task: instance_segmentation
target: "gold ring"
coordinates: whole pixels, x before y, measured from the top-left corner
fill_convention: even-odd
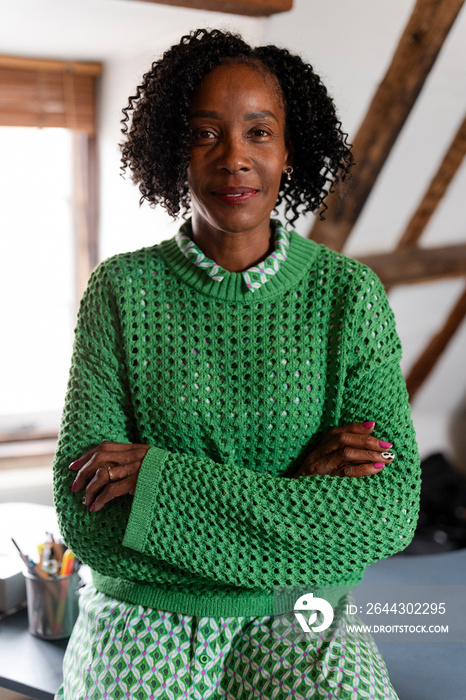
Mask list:
[[[107,467],[108,477],[110,482],[113,481],[113,477],[111,469],[108,465]]]

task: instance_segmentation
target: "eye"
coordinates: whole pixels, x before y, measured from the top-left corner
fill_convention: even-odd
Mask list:
[[[271,136],[270,131],[266,129],[261,127],[255,127],[257,128],[253,128],[250,132],[250,135],[255,139],[259,140],[263,140]]]
[[[210,129],[202,128],[193,132],[192,139],[196,142],[204,141],[209,140],[216,138],[215,132]]]

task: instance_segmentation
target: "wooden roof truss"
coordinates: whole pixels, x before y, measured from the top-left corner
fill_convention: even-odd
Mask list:
[[[353,152],[357,167],[348,185],[341,183],[330,197],[324,221],[317,220],[309,233],[309,237],[338,251],[342,250],[365,204],[381,170],[415,102],[453,24],[465,0],[417,0],[411,16],[398,44],[389,67],[371,102],[365,117],[353,141]],[[466,148],[466,119],[461,125],[418,207],[400,238],[393,252],[376,255],[356,256],[377,273],[387,289],[398,284],[416,283],[441,278],[458,276],[466,278],[466,244],[424,249],[417,246],[421,235],[463,160]],[[444,325],[432,339],[414,364],[406,379],[411,400],[425,380],[466,316],[466,287],[451,311]]]

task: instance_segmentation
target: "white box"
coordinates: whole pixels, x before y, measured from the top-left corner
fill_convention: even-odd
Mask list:
[[[0,555],[0,613],[10,610],[26,601],[26,590],[24,577],[22,571],[23,570],[21,561],[18,561],[10,556]]]

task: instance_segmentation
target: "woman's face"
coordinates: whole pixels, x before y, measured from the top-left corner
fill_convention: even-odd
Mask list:
[[[191,196],[194,230],[236,232],[253,231],[269,234],[270,214],[276,203],[283,170],[289,163],[289,148],[285,141],[285,113],[278,86],[270,75],[246,64],[234,64],[217,67],[205,77],[194,94],[191,106],[190,123],[193,135],[191,155],[187,175]]]

